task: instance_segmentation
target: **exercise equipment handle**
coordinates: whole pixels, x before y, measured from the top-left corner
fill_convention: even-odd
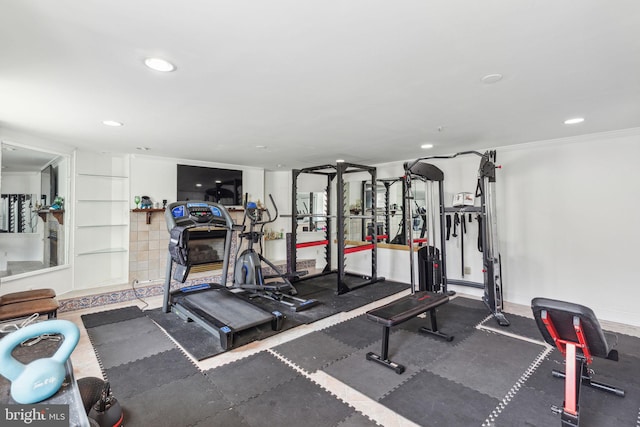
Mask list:
[[[279,214],[277,206],[271,194],[269,194],[269,197],[272,204],[274,208],[275,212],[275,216],[272,218],[268,211],[267,212],[269,216],[269,221],[268,221],[264,224],[273,222],[278,218]]]

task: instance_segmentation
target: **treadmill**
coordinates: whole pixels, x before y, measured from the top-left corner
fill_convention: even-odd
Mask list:
[[[184,320],[195,322],[211,333],[219,336],[221,347],[225,350],[233,348],[235,334],[247,329],[270,323],[272,330],[281,330],[284,317],[280,311],[270,312],[257,307],[233,292],[226,286],[233,234],[237,228],[225,207],[217,203],[208,201],[180,201],[169,204],[165,212],[165,218],[170,235],[170,239],[164,288],[163,309],[165,313],[173,312]],[[208,262],[222,262],[221,284],[201,283],[171,291],[172,278],[182,283],[186,281],[192,265]],[[202,241],[212,242],[216,248],[223,247],[221,257],[216,249],[209,247],[202,251]]]

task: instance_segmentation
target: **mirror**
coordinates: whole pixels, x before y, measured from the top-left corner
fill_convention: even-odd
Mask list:
[[[67,156],[2,141],[0,185],[0,277],[12,276],[67,264],[64,200],[69,190],[68,180],[69,160]]]
[[[373,233],[377,234],[379,243],[388,243],[394,236],[397,221],[401,219],[401,204],[396,199],[396,193],[401,200],[401,190],[396,192],[396,187],[400,188],[401,184],[395,185],[392,181],[377,180],[375,192],[370,181],[350,181],[348,188],[348,210],[349,220],[346,224],[348,240],[359,241],[364,241]],[[375,221],[374,222],[373,201],[374,196],[376,203]],[[389,204],[387,211],[387,200]]]
[[[298,232],[306,232],[321,231],[326,229],[326,222],[327,218],[325,217],[326,203],[326,192],[298,192],[296,195],[296,213],[302,217],[297,220],[298,226]]]
[[[375,229],[371,218],[366,218],[372,216],[372,200],[374,192],[370,181],[349,182],[349,205],[350,215],[355,217],[350,219],[347,224],[349,240],[364,240],[373,229],[378,234],[378,243],[405,244],[403,192],[402,178],[397,178],[378,178],[375,193],[377,210],[376,214]],[[417,238],[425,233],[424,215],[425,199],[424,183],[415,181],[413,187],[413,203],[406,207],[411,210],[411,226]],[[358,218],[357,216],[365,216],[365,218]]]

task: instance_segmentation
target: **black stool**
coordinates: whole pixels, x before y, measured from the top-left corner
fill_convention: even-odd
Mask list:
[[[455,337],[444,334],[438,330],[435,309],[441,305],[449,302],[449,296],[445,294],[422,291],[401,298],[388,304],[372,310],[366,313],[368,319],[383,325],[383,334],[381,355],[371,352],[367,353],[366,359],[379,363],[388,368],[395,370],[396,373],[401,374],[405,371],[405,367],[392,361],[388,357],[389,332],[391,327],[402,323],[409,320],[418,315],[426,312],[430,312],[431,328],[421,327],[418,332],[433,334],[450,342]]]

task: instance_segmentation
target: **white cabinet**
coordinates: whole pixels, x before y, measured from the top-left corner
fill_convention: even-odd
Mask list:
[[[74,285],[76,289],[86,289],[110,285],[128,283],[129,245],[129,158],[125,155],[104,154],[85,151],[77,151],[75,156],[76,172],[75,182],[74,249]]]

